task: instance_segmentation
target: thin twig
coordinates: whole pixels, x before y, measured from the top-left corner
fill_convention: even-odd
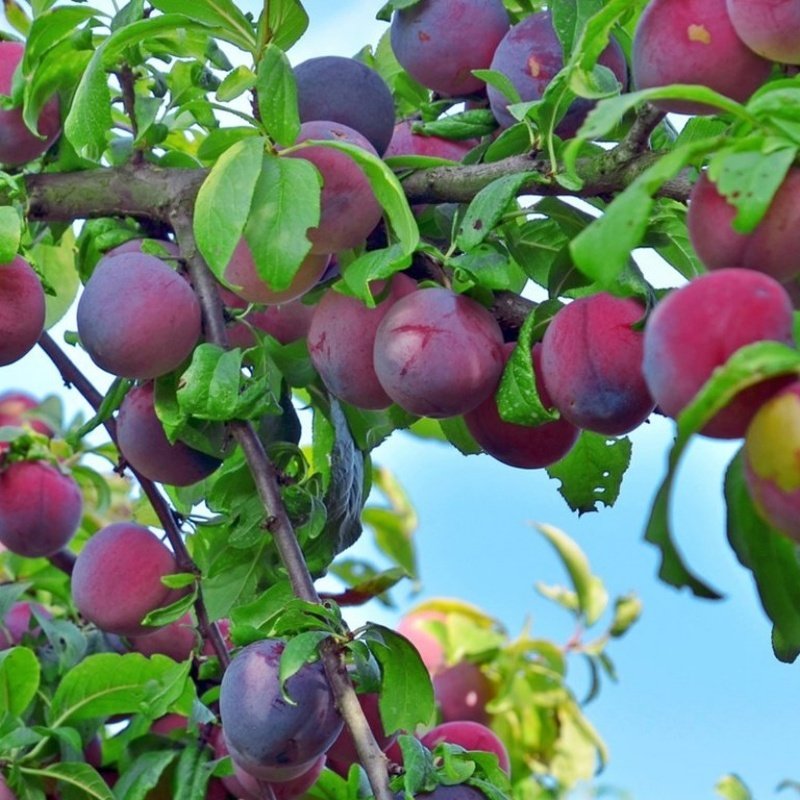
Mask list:
[[[154,483],[129,466],[130,470],[139,483],[158,518],[172,547],[179,571],[197,573],[199,572],[186,547],[172,509]],[[67,385],[76,388],[92,407],[97,412],[104,398],[80,370],[66,355],[46,331],[39,339],[39,344],[53,363]],[[223,668],[227,667],[230,657],[223,638],[216,623],[210,623],[201,592],[198,588],[195,607],[202,636],[211,642]],[[103,424],[112,440],[116,443],[116,421],[109,417]]]

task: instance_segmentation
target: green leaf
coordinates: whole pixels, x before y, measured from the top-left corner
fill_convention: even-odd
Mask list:
[[[377,199],[383,208],[393,234],[405,253],[413,253],[419,242],[419,230],[399,180],[387,165],[378,157],[360,147],[339,141],[331,140],[309,140],[303,144],[311,146],[325,146],[345,152],[361,167],[369,181]]]
[[[322,641],[330,636],[330,632],[326,630],[311,630],[299,634],[289,639],[281,655],[279,669],[279,679],[285,697],[287,696],[284,685],[287,680],[295,674],[306,664],[319,660],[319,646]],[[294,703],[294,698],[288,697],[289,702]]]
[[[65,675],[53,696],[48,715],[52,727],[60,727],[70,720],[75,721],[111,716],[117,714],[144,713],[153,718],[163,716],[183,692],[191,662],[176,664],[172,659],[158,655],[147,658],[139,654],[117,654],[103,653],[88,656]]]
[[[63,238],[59,246],[36,242],[30,252],[31,259],[44,282],[53,293],[46,293],[45,298],[46,312],[45,329],[49,330],[63,318],[72,306],[80,287],[80,280],[75,261],[74,237],[71,233]]]
[[[118,800],[145,800],[149,791],[155,788],[167,767],[175,760],[178,754],[175,750],[152,750],[138,755],[124,771],[114,786],[114,797]]]
[[[204,419],[225,421],[234,418],[238,405],[242,380],[242,351],[238,349],[226,350],[215,345],[203,342],[195,348],[190,365],[183,374],[176,394],[182,411],[186,414]]]
[[[31,649],[23,647],[13,647],[0,653],[0,712],[7,712],[14,716],[21,716],[35,697],[39,688],[40,676],[40,664],[35,654]]]
[[[623,636],[639,618],[642,612],[642,602],[635,594],[629,594],[622,597],[617,598],[615,602],[614,615],[609,631],[609,635],[616,638]]]
[[[463,112],[443,116],[437,119],[424,123],[421,127],[421,133],[430,136],[437,136],[448,139],[457,140],[463,140],[476,139],[494,132],[499,127],[490,109],[473,109]],[[417,130],[416,124],[413,130]]]
[[[787,663],[794,662],[800,653],[800,566],[796,543],[769,525],[758,512],[749,493],[744,474],[742,450],[728,466],[725,479],[725,496],[727,512],[727,533],[728,539],[740,563],[751,572],[763,607],[773,625],[772,642],[776,657]]]
[[[256,86],[256,75],[247,67],[243,65],[239,65],[228,74],[216,90],[216,99],[220,102],[229,102],[235,99],[248,90]]]
[[[673,178],[688,164],[714,147],[715,141],[705,141],[691,143],[667,153],[642,173],[620,194],[615,198],[602,215],[575,237],[570,244],[570,251],[575,263],[582,272],[601,286],[608,287],[614,284],[628,264],[631,251],[640,244],[647,229],[654,201],[653,196],[665,182]]]
[[[540,399],[534,373],[532,351],[535,338],[540,338],[543,327],[561,305],[558,301],[548,301],[539,305],[529,314],[520,330],[517,342],[505,367],[496,398],[498,411],[502,419],[507,422],[519,425],[536,426],[558,418],[558,413],[545,408]]]
[[[142,625],[149,626],[162,627],[181,618],[193,607],[197,594],[197,586],[193,591],[186,594],[178,600],[166,606],[147,613],[142,621]]]
[[[384,729],[388,735],[399,730],[413,731],[417,725],[430,723],[434,712],[434,696],[430,676],[417,651],[409,641],[389,628],[369,622],[363,637],[380,666],[382,678],[379,702],[379,710]]]
[[[414,736],[402,734],[396,739],[402,751],[404,768],[403,779],[403,786],[407,800],[411,800],[419,793],[432,791],[438,784],[432,753]]]
[[[57,780],[61,785],[72,787],[84,798],[98,800],[114,800],[114,796],[105,781],[94,768],[85,763],[67,762],[58,762],[39,768],[19,767],[21,774]]]
[[[184,747],[179,757],[173,782],[173,791],[172,800],[206,800],[209,780],[211,773],[209,762],[212,757],[212,749],[199,741],[194,741]]]
[[[251,22],[232,0],[192,0],[190,16],[195,21],[216,29],[215,35],[254,55],[257,50],[255,32]],[[152,0],[151,4],[165,14],[187,14],[187,3],[183,0]]]
[[[572,538],[553,526],[539,523],[536,527],[554,547],[569,575],[577,597],[579,609],[589,627],[593,625],[606,609],[608,597],[605,587],[600,579],[592,574],[588,559]]]
[[[395,244],[389,247],[365,252],[344,267],[342,275],[345,283],[352,293],[369,307],[374,308],[376,304],[375,299],[369,285],[373,280],[388,279],[395,273],[409,266],[411,262],[411,255],[406,253],[401,245]]]
[[[738,233],[745,234],[750,233],[762,219],[795,159],[798,147],[784,147],[765,154],[760,147],[754,150],[720,153],[710,161],[708,175],[716,188],[737,211],[733,226]]]
[[[310,162],[300,158],[284,158],[266,155],[262,160],[253,191],[251,209],[244,231],[259,276],[275,291],[282,291],[289,287],[311,246],[306,234],[308,229],[319,224],[319,203],[321,179],[317,170]]]
[[[218,278],[222,278],[235,248],[243,233],[253,199],[262,164],[265,142],[262,137],[248,137],[236,142],[223,153],[199,189],[194,210],[194,235],[199,249],[211,270]]]
[[[97,161],[105,149],[108,134],[112,126],[111,101],[103,59],[102,44],[91,58],[83,74],[73,97],[70,109],[64,122],[64,135],[79,156]]]
[[[300,131],[300,121],[298,107],[296,82],[292,68],[284,52],[274,44],[268,44],[259,63],[256,86],[258,95],[258,104],[262,123],[271,136],[281,145],[288,146],[294,143]]]
[[[800,372],[800,353],[785,345],[775,342],[758,342],[742,348],[732,355],[724,366],[717,368],[692,401],[678,416],[677,436],[669,455],[667,473],[653,502],[644,538],[660,550],[662,558],[658,576],[668,584],[679,588],[688,587],[696,596],[717,600],[721,595],[690,573],[673,542],[670,520],[670,501],[672,488],[681,458],[692,435],[697,432],[740,391],[769,377]]]
[[[93,17],[102,14],[98,10],[85,6],[65,6],[52,9],[36,17],[33,21],[27,40],[22,65],[22,73],[29,76],[33,67],[49,49],[73,35],[80,24]]]
[[[715,786],[715,790],[718,795],[726,800],[752,800],[752,794],[742,780],[736,774],[729,774],[722,777]]]
[[[567,455],[555,464],[547,468],[548,475],[560,481],[559,491],[571,508],[580,514],[596,511],[598,502],[609,508],[616,502],[624,475],[630,463],[632,448],[630,440],[626,437],[616,439],[583,430],[577,443]]]
[[[536,173],[519,173],[497,179],[479,191],[471,202],[461,223],[457,236],[457,244],[460,249],[467,251],[477,246],[490,235],[524,184],[536,179]]]
[[[0,265],[8,264],[18,252],[20,242],[21,230],[21,223],[19,214],[16,208],[12,206],[0,206]]]
[[[288,51],[302,36],[308,28],[309,18],[300,0],[270,0],[265,4],[265,10],[262,15],[266,14],[266,25],[268,29],[268,36],[261,39],[269,42],[284,51]],[[263,22],[259,19],[259,29],[261,29]]]

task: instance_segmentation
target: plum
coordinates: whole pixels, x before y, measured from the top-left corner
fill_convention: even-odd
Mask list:
[[[333,290],[328,291],[316,307],[308,334],[308,349],[312,363],[330,392],[340,399],[360,408],[378,410],[392,405],[392,400],[380,384],[374,368],[373,351],[377,328],[395,302],[416,289],[416,282],[402,274],[395,274],[387,290],[385,281],[376,281],[371,288],[374,297],[383,299],[374,308],[368,308],[359,299],[345,295]]]
[[[54,429],[47,423],[41,419],[37,418],[32,414],[40,405],[39,401],[26,393],[17,391],[10,391],[0,394],[0,426],[12,426],[16,427],[27,426],[39,433],[51,438],[55,433]]]
[[[507,465],[520,468],[533,469],[549,466],[564,457],[576,443],[580,433],[579,429],[569,421],[562,418],[535,426],[525,426],[507,422],[500,417],[495,395],[491,395],[478,406],[464,415],[466,425],[475,440],[487,454]],[[535,343],[532,354],[537,388],[544,406],[550,408],[553,404],[544,384],[541,372],[541,343]],[[504,348],[509,357],[515,343],[507,343]]]
[[[72,577],[72,597],[78,611],[89,621],[105,632],[126,636],[139,636],[154,632],[157,628],[140,624],[149,612],[174,602],[182,596],[182,591],[169,589],[160,581],[164,576],[178,572],[174,555],[155,534],[145,527],[131,522],[120,522],[104,527],[90,538],[76,559]]]
[[[221,463],[219,459],[195,449],[180,441],[170,443],[155,410],[154,383],[147,382],[130,390],[121,403],[117,417],[117,442],[121,455],[132,468],[148,479],[175,486],[188,486],[206,478],[216,470]]]
[[[131,239],[109,250],[105,254],[106,258],[127,253],[137,253],[144,254],[143,245],[148,240],[138,238]],[[161,247],[165,252],[166,256],[176,259],[180,258],[180,251],[176,243],[171,241],[158,239],[151,241]],[[153,254],[159,258],[161,254]]]
[[[24,123],[21,108],[0,109],[0,163],[9,166],[18,166],[26,163],[45,153],[59,135],[61,126],[59,105],[57,97],[53,96],[43,106],[37,124],[41,138],[30,131]],[[0,94],[11,95],[14,74],[23,57],[25,48],[22,43],[3,40],[0,44]]]
[[[632,49],[632,78],[637,90],[676,84],[700,84],[743,104],[767,80],[772,65],[748,48],[736,34],[726,8],[726,0],[651,0],[638,21]],[[653,100],[655,105],[665,111],[686,114],[715,114],[718,109],[692,100]]]
[[[327,751],[327,765],[336,772],[345,777],[347,776],[350,766],[359,760],[354,740],[346,725],[338,737]],[[394,740],[394,736],[386,735],[381,720],[379,710],[379,695],[375,693],[358,694],[358,700],[379,747],[384,751]]]
[[[443,722],[470,721],[485,724],[489,721],[489,715],[485,707],[494,695],[494,687],[478,665],[468,661],[462,661],[454,665],[442,668],[433,675],[432,680],[436,699]]]
[[[77,325],[81,341],[92,359],[100,368],[120,377],[143,379],[153,378],[175,370],[191,353],[201,333],[201,313],[199,303],[189,283],[162,260],[144,253],[128,252],[100,260],[86,285],[77,307]]]
[[[0,800],[17,800],[17,795],[12,792],[2,774],[0,774]]]
[[[19,256],[15,256],[10,262],[0,265],[0,366],[6,366],[19,360],[32,349],[43,332],[45,320],[45,298],[43,289],[38,277],[30,265]]]
[[[410,75],[423,85],[441,94],[457,96],[478,92],[485,86],[484,82],[471,74],[472,70],[488,68],[495,49],[509,27],[509,18],[501,0],[423,0],[408,7],[396,10],[391,20],[390,35],[392,49],[398,61]]]
[[[754,415],[747,429],[744,447],[744,472],[746,483],[758,511],[769,524],[796,541],[800,543],[800,381],[793,381],[765,402]]]
[[[24,601],[19,601],[14,603],[4,617],[0,626],[0,651],[19,645],[29,631],[35,636],[41,632],[38,627],[31,629],[31,625],[35,618],[33,614],[34,610],[39,614],[47,618],[52,616],[41,604]]]
[[[343,724],[322,666],[319,662],[304,664],[284,685],[285,691],[292,700],[292,705],[283,697],[278,676],[280,659],[285,646],[282,640],[262,640],[249,645],[236,654],[224,675],[220,690],[220,714],[227,746],[233,759],[245,771],[258,778],[270,781],[290,780],[307,771],[335,740],[341,732]]]
[[[648,387],[659,408],[668,416],[676,417],[692,400],[717,367],[722,366],[732,354],[745,345],[764,340],[793,344],[791,300],[782,285],[765,274],[745,269],[721,269],[698,277],[663,298],[650,315],[645,328],[643,370]],[[752,416],[764,402],[788,381],[785,377],[760,382],[739,393],[703,427],[701,433],[714,438],[742,438]]]
[[[508,752],[504,744],[491,729],[478,722],[472,721],[452,721],[440,724],[421,737],[422,744],[431,749],[442,742],[458,745],[468,750],[483,751],[493,753],[497,756],[499,765],[505,772],[510,773],[510,760]]]
[[[83,503],[80,489],[74,478],[61,472],[57,467],[43,461],[21,461],[8,464],[0,473],[0,541],[10,551],[26,557],[40,557],[52,555],[67,545],[76,532],[81,520]]]
[[[225,270],[224,279],[230,286],[234,294],[249,302],[271,305],[279,305],[299,298],[317,284],[327,268],[330,258],[329,254],[309,254],[301,264],[291,283],[286,289],[275,290],[259,275],[249,245],[242,238],[237,245]]]
[[[326,763],[326,756],[321,754],[306,771],[294,778],[285,781],[275,782],[262,781],[246,772],[234,761],[234,775],[227,779],[227,788],[235,795],[242,800],[263,800],[267,795],[264,789],[268,787],[274,800],[293,800],[304,795],[317,781]]]
[[[487,795],[478,789],[465,783],[453,785],[439,785],[433,791],[427,792],[418,792],[415,796],[416,800],[487,800]],[[396,800],[402,800],[406,795],[402,792],[398,792],[395,796]]]
[[[740,234],[733,229],[733,222],[738,212],[717,189],[706,173],[703,173],[692,189],[687,217],[687,224],[691,242],[704,265],[709,269],[736,267],[751,269],[765,273],[783,283],[800,275],[800,261],[797,256],[800,246],[800,168],[791,168],[775,195],[761,222],[749,234]]]
[[[789,64],[800,64],[800,4],[791,0],[727,0],[727,10],[732,24],[737,34],[750,49],[769,60]]]
[[[174,660],[180,662],[188,660],[192,655],[198,640],[193,619],[189,612],[179,619],[155,630],[147,635],[130,637],[130,644],[132,650],[148,657],[157,654],[168,656]]]
[[[169,737],[174,731],[186,731],[187,727],[189,721],[187,717],[176,713],[169,713],[153,721],[150,727],[150,733],[160,736]]]
[[[374,357],[375,370],[381,385],[394,402],[410,413],[437,418],[459,415],[471,410],[488,397],[496,385],[503,367],[503,336],[498,324],[489,312],[475,300],[445,288],[438,287],[418,290],[398,300],[388,312],[378,327],[375,340]]]
[[[644,317],[645,309],[639,301],[629,298],[619,298],[607,293],[600,293],[572,301],[555,314],[544,335],[541,352],[541,375],[552,403],[568,421],[581,428],[607,435],[621,435],[638,427],[652,412],[654,405],[642,373],[643,335],[632,327]]]
[[[413,127],[415,123],[413,120],[404,120],[397,123],[394,128],[391,140],[385,152],[383,157],[411,155],[442,158],[460,162],[468,152],[478,144],[477,140],[451,140],[436,136],[414,132]]]
[[[522,101],[526,102],[540,99],[548,85],[564,65],[563,49],[553,26],[550,11],[542,11],[531,15],[515,25],[508,31],[496,49],[491,64],[491,69],[505,74],[517,90]],[[624,89],[627,83],[628,72],[624,53],[616,40],[612,38],[597,60],[599,64],[611,70]],[[569,108],[556,129],[557,133],[564,138],[574,136],[594,102],[577,98]],[[518,121],[506,110],[510,100],[498,89],[490,85],[487,89],[491,110],[501,127],[508,128]]]
[[[444,667],[445,662],[444,649],[439,639],[432,633],[425,629],[425,623],[429,621],[442,622],[446,621],[446,613],[435,610],[420,610],[408,614],[401,619],[397,627],[397,632],[410,641],[418,652],[423,663],[428,670],[432,674]]]
[[[329,147],[319,146],[310,146],[287,153],[287,157],[302,158],[311,162],[319,171],[323,182],[320,202],[321,212],[319,225],[309,230],[307,235],[312,243],[312,253],[333,253],[359,246],[380,221],[382,210],[372,190],[369,180],[356,162],[345,153]],[[361,148],[377,156],[377,151],[363,135],[344,124],[324,120],[303,122],[296,144],[311,140],[338,141]]]
[[[383,155],[391,138],[395,118],[393,97],[385,81],[376,71],[359,60],[339,56],[321,56],[304,61],[293,69],[297,87],[298,105],[301,122],[324,120],[343,124],[359,132],[368,139],[379,155]]]

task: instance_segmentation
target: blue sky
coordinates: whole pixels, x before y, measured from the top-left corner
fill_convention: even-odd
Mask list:
[[[798,696],[797,667],[779,664],[771,655],[769,624],[760,608],[750,577],[737,563],[725,539],[721,488],[724,466],[736,447],[700,440],[693,445],[681,471],[674,502],[675,527],[683,553],[694,568],[727,596],[718,604],[695,600],[656,581],[657,552],[641,540],[649,504],[664,472],[673,425],[658,418],[635,433],[634,460],[616,507],[579,518],[571,513],[546,474],[511,469],[484,456],[465,458],[450,448],[395,435],[375,456],[398,475],[417,507],[421,522],[417,538],[425,596],[461,596],[501,619],[513,634],[530,618],[536,632],[563,642],[571,632],[571,619],[535,593],[534,582],[565,582],[561,566],[547,543],[532,530],[531,522],[549,522],[576,538],[613,596],[635,590],[644,601],[644,617],[628,636],[610,648],[620,677],[618,685],[608,684],[587,713],[611,749],[611,763],[599,781],[626,789],[638,800],[714,797],[713,785],[725,772],[738,772],[759,798],[770,797],[783,778],[800,778],[800,718],[795,709]],[[364,43],[375,43],[384,25],[373,20],[381,2],[310,0],[305,3],[313,22],[308,35],[291,53],[295,63],[313,55],[352,54]],[[55,370],[37,350],[17,365],[0,370],[0,391],[19,387],[39,396],[59,390],[70,412],[87,411],[75,393],[62,392]],[[586,677],[576,663],[573,684],[580,692]],[[393,623],[398,617],[375,610],[381,622]],[[85,358],[77,359],[100,384],[100,380]]]

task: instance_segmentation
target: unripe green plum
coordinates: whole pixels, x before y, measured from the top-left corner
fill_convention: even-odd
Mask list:
[[[285,644],[279,640],[262,640],[249,645],[236,654],[225,672],[220,689],[220,714],[227,746],[233,760],[245,771],[258,778],[273,782],[293,779],[307,771],[335,740],[341,731],[343,724],[321,663],[308,663],[285,682],[284,689],[295,704],[291,704],[283,698],[279,678],[279,663]]]
[[[551,401],[564,418],[580,428],[607,435],[620,435],[633,430],[646,420],[655,406],[642,374],[643,336],[633,326],[644,318],[645,308],[637,300],[600,293],[572,301],[555,314],[544,335],[541,353],[541,374]]]
[[[500,416],[495,395],[491,395],[478,406],[464,415],[464,422],[475,440],[487,454],[507,465],[527,469],[534,469],[549,466],[564,457],[572,448],[577,441],[581,430],[564,418],[534,426],[526,426],[507,422]],[[534,346],[532,356],[537,387],[543,405],[548,408],[553,405],[541,374],[541,342]],[[514,348],[514,343],[506,343],[505,352],[508,357]]]
[[[81,492],[74,478],[61,472],[54,466],[42,461],[23,461],[9,463],[0,473],[0,542],[12,552],[27,557],[41,557],[51,555],[65,547],[77,530],[81,520],[83,503]]]
[[[793,310],[791,300],[782,286],[768,275],[745,269],[721,269],[698,277],[661,299],[649,317],[645,328],[643,370],[650,392],[663,413],[674,418],[689,404],[717,367],[722,366],[730,356],[745,345],[761,341],[776,341],[791,345],[793,341]],[[702,433],[713,438],[739,438],[744,436],[750,420],[761,405],[788,382],[784,377],[758,383],[740,392],[703,427]]]
[[[201,328],[201,315],[199,303],[190,284],[179,274],[158,258],[142,253],[129,252],[101,259],[86,285],[77,307],[77,324],[81,341],[92,359],[100,368],[120,377],[139,379],[153,378],[174,370],[190,355],[200,336]]]
[[[727,9],[732,25],[741,39],[751,50],[772,61],[790,64],[800,64],[800,4],[791,0],[727,0]]]
[[[38,130],[42,137],[38,137],[28,129],[23,120],[21,108],[16,108],[0,110],[0,163],[9,166],[18,166],[33,160],[46,152],[58,136],[60,131],[60,116],[58,99],[54,96],[45,103],[38,120]],[[10,95],[12,91],[12,82],[14,74],[24,55],[24,44],[17,42],[3,40],[0,44],[0,94]]]
[[[151,381],[130,390],[121,403],[117,417],[117,442],[121,455],[132,468],[148,479],[175,486],[188,486],[206,478],[216,470],[221,463],[219,459],[195,449],[180,441],[170,443],[155,412],[154,386]]]
[[[692,244],[704,265],[709,269],[736,267],[756,270],[769,275],[782,283],[800,275],[800,170],[794,167],[789,170],[760,223],[750,233],[742,234],[734,230],[733,223],[738,211],[717,189],[705,172],[692,189],[687,217],[687,226]]]
[[[322,179],[322,188],[320,202],[320,220],[317,227],[309,229],[307,235],[312,244],[312,253],[325,254],[353,248],[361,245],[381,219],[382,210],[363,171],[349,155],[333,148],[322,146],[311,146],[288,153],[286,157],[306,159],[318,169]],[[311,140],[336,141],[355,146],[377,156],[377,152],[371,143],[360,133],[344,124],[321,120],[303,122],[295,144]]]
[[[701,84],[742,104],[768,79],[772,64],[748,48],[737,35],[729,17],[725,0],[651,0],[639,20],[635,33],[632,55],[632,74],[636,90],[675,84]],[[687,114],[717,114],[719,109],[689,100],[653,100],[654,104],[666,111]]]
[[[43,289],[38,277],[30,265],[19,256],[15,256],[10,262],[0,265],[0,366],[6,366],[19,360],[32,349],[43,332],[45,320],[45,298]]]
[[[167,588],[160,579],[178,571],[173,553],[148,529],[135,523],[123,522],[112,524],[100,530],[89,539],[75,562],[72,578],[72,595],[76,608],[89,621],[105,632],[126,636],[138,636],[157,631],[155,627],[141,625],[142,619],[150,612],[176,601],[183,592]]]
[[[392,277],[387,293],[385,281],[375,282],[372,288],[373,295],[383,299],[373,308],[369,308],[358,299],[332,290],[328,291],[318,304],[312,318],[308,336],[308,349],[312,363],[330,392],[340,399],[363,409],[382,409],[392,405],[392,400],[380,384],[374,368],[373,350],[378,326],[395,303],[416,289],[416,282],[401,273]]]
[[[374,359],[375,371],[383,388],[393,401],[410,413],[437,418],[460,415],[474,408],[491,394],[501,374],[504,362],[502,333],[497,322],[483,306],[465,295],[457,295],[447,288],[419,289],[397,301],[388,312],[378,327],[375,340]]]
[[[744,447],[744,472],[747,486],[759,512],[771,525],[796,541],[800,543],[800,382],[795,381],[766,401],[754,415],[747,429]]]
[[[397,59],[407,72],[424,86],[446,95],[459,96],[480,91],[485,85],[483,81],[472,75],[472,70],[488,68],[496,47],[509,27],[509,18],[501,0],[422,0],[418,3],[394,11],[390,29],[391,45]]]

